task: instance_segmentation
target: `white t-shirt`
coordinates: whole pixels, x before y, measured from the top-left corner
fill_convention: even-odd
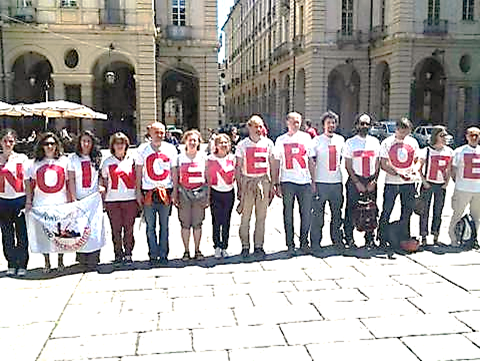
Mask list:
[[[248,137],[239,142],[236,148],[236,157],[243,160],[243,166],[241,170],[242,174],[251,177],[261,177],[270,173],[270,164],[269,160],[273,155],[274,144],[271,140],[262,136],[259,141],[255,143]]]
[[[410,180],[405,180],[399,176],[394,176],[386,173],[385,184],[394,184],[398,185],[407,184],[411,184],[415,182],[414,170],[415,160],[418,155],[419,148],[418,143],[412,136],[408,136],[402,141],[396,139],[395,135],[392,135],[384,140],[381,144],[380,153],[380,157],[388,159],[392,167],[400,174],[410,177]]]
[[[316,171],[315,182],[322,183],[342,183],[342,174],[340,165],[342,152],[345,142],[343,136],[334,133],[331,138],[324,134],[322,134],[314,138],[313,143],[313,150],[312,157],[316,157]]]
[[[32,204],[34,207],[39,206],[64,204],[68,202],[67,191],[67,180],[68,158],[63,156],[58,159],[44,159],[40,161],[34,161],[27,171],[28,177],[34,182],[33,193],[33,199]]]
[[[311,156],[313,152],[312,137],[307,133],[302,131],[298,131],[291,136],[287,133],[278,137],[275,143],[274,154],[276,159],[280,161],[280,182],[291,182],[297,184],[307,184],[311,183],[311,176],[309,171],[308,162],[309,156]]]
[[[20,154],[13,151],[5,164],[0,164],[0,198],[7,199],[14,199],[25,196],[24,180],[26,171],[29,165],[28,157],[24,154]]]
[[[440,151],[428,146],[418,151],[418,157],[424,161],[424,166],[422,167],[422,171],[426,176],[427,181],[438,184],[442,184],[445,183],[446,174],[451,160],[453,156],[453,151],[449,146],[444,146]],[[428,165],[428,167],[425,174],[425,169]],[[427,162],[427,160],[427,153],[429,158]]]
[[[452,163],[455,168],[456,166],[456,179],[455,188],[458,190],[468,192],[480,193],[480,146],[473,148],[468,144],[456,149],[454,155]]]
[[[368,135],[364,138],[358,135],[356,135],[346,141],[343,153],[344,158],[352,159],[352,167],[355,174],[361,177],[368,178],[374,175],[376,168],[375,169],[376,162],[379,156],[380,148],[380,143],[378,139],[372,136]]]
[[[69,156],[69,160],[68,171],[75,172],[75,181],[76,195],[79,200],[84,198],[98,191],[99,187],[98,184],[99,172],[91,161],[90,156],[79,156],[75,153]]]
[[[150,144],[145,145],[138,149],[136,161],[136,165],[143,165],[142,176],[142,189],[149,190],[159,187],[172,188],[173,186],[171,171],[176,164],[177,152],[176,148],[172,144],[162,141],[158,152],[155,151]]]
[[[122,161],[112,155],[104,161],[101,167],[101,173],[103,178],[107,180],[106,194],[105,201],[110,202],[136,200],[136,189],[135,164],[133,156],[127,155]]]
[[[208,157],[208,165],[207,169],[209,176],[210,186],[215,190],[221,192],[227,192],[231,191],[234,187],[235,175],[235,156],[230,153],[224,157],[220,158],[213,154]]]
[[[206,168],[206,156],[204,152],[197,152],[196,156],[192,159],[187,156],[184,152],[183,152],[178,155],[177,159],[177,163],[179,180],[179,184],[183,187],[187,189],[195,189],[200,187],[206,184],[205,170]]]

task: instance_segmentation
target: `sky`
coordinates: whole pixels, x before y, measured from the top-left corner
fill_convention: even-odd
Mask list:
[[[221,28],[222,28],[227,18],[230,11],[230,7],[234,5],[234,0],[217,0],[218,8],[218,23],[219,33],[221,32]],[[219,53],[219,62],[222,62],[224,58],[224,51],[223,46]]]

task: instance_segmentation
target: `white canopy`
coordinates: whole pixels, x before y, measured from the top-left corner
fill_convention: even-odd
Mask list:
[[[85,118],[105,120],[107,119],[107,115],[102,113],[97,112],[86,106],[79,104],[62,100],[55,101],[51,101],[31,104],[24,104],[23,106],[25,110],[35,115],[42,116],[49,118]]]

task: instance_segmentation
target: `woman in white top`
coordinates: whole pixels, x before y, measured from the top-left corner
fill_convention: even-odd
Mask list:
[[[25,193],[24,176],[27,165],[28,159],[26,155],[17,153],[13,150],[16,143],[17,136],[15,131],[7,128],[0,132],[0,138],[2,153],[0,153],[0,222],[2,237],[3,251],[8,264],[7,276],[12,276],[16,274],[21,277],[25,276],[29,257],[28,252],[28,239],[25,220],[25,215],[23,211],[26,199]]]
[[[98,141],[93,133],[88,130],[84,130],[78,138],[75,148],[75,152],[69,157],[68,174],[68,187],[73,201],[80,200],[99,191],[99,173],[102,157]],[[99,262],[100,250],[85,253],[77,252],[76,258],[80,265],[90,268],[94,268]]]
[[[235,156],[230,152],[231,148],[231,142],[230,137],[226,134],[219,134],[215,139],[215,147],[207,162],[207,174],[208,184],[210,188],[210,208],[212,216],[212,221],[213,239],[216,258],[227,257],[228,255],[226,251],[228,245],[231,215],[235,199],[234,185],[235,177]]]
[[[128,137],[124,134],[119,132],[111,136],[109,141],[111,156],[104,161],[101,167],[102,185],[106,187],[105,198],[105,205],[110,221],[112,233],[112,240],[114,245],[115,263],[120,263],[124,261],[128,263],[132,263],[132,253],[134,246],[134,241],[133,228],[138,209],[136,198],[136,188],[135,165],[134,158],[126,153],[130,144]]]
[[[35,159],[28,172],[29,180],[26,184],[26,211],[30,211],[32,207],[58,205],[67,203],[70,199],[66,185],[67,181],[67,177],[68,159],[63,154],[63,147],[58,137],[54,133],[48,132],[40,135],[34,153]],[[47,273],[51,270],[50,258],[49,254],[44,254],[45,260],[44,272]],[[63,253],[58,253],[58,271],[64,271]],[[54,186],[50,185],[55,182]]]
[[[420,175],[422,181],[421,194],[426,203],[425,212],[420,217],[420,232],[422,239],[422,245],[427,245],[428,226],[431,200],[434,198],[433,215],[430,234],[434,236],[434,245],[438,245],[438,240],[440,229],[442,212],[444,207],[446,191],[451,174],[451,163],[453,155],[453,150],[446,145],[446,137],[448,134],[444,126],[433,126],[430,141],[426,147],[422,149],[419,158]]]

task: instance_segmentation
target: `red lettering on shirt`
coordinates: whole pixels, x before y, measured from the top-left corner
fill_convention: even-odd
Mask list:
[[[159,174],[155,173],[154,166],[154,164],[155,160],[159,159],[163,162],[167,163],[171,161],[170,160],[167,155],[157,152],[149,155],[146,159],[145,165],[148,177],[153,181],[162,181],[166,179],[170,174],[170,170],[166,169],[164,169],[162,173]]]
[[[63,167],[53,164],[47,164],[40,167],[37,171],[36,184],[41,191],[45,193],[51,194],[60,192],[64,187],[66,183],[65,170]],[[45,182],[45,175],[47,171],[54,171],[57,176],[56,183],[52,186],[48,186]]]
[[[234,162],[230,159],[226,159],[226,164],[227,168],[232,168],[230,171],[226,172],[219,162],[216,160],[208,159],[208,170],[210,185],[218,185],[218,176],[220,176],[227,185],[233,184],[235,171],[233,168]]]
[[[180,172],[179,183],[185,188],[189,189],[193,189],[197,188],[204,183],[201,181],[191,181],[191,178],[203,178],[203,172],[199,169],[199,164],[195,162],[191,162],[189,163],[185,163],[181,164],[179,168]]]
[[[305,169],[307,165],[304,157],[306,154],[305,146],[303,144],[293,143],[285,144],[284,143],[285,163],[286,169],[293,169],[293,161],[294,159],[299,163],[300,168]]]
[[[261,167],[256,167],[257,163],[261,163],[265,164],[267,162],[268,148],[262,147],[250,147],[245,149],[246,155],[245,159],[246,165],[246,170],[247,174],[265,174],[269,171],[267,166]]]
[[[11,173],[6,167],[0,169],[0,193],[5,193],[5,179],[9,183],[14,190],[19,193],[24,192],[24,185],[23,181],[24,177],[23,170],[23,165],[19,162],[16,166],[16,176]]]
[[[335,145],[330,145],[328,146],[329,158],[329,171],[334,172],[337,170],[337,150]]]
[[[375,151],[363,150],[358,150],[353,152],[353,157],[360,157],[362,162],[362,177],[363,177],[367,178],[371,176],[370,172],[371,170],[371,160],[375,155]]]
[[[464,179],[476,180],[480,179],[480,154],[473,154],[469,153],[471,154],[464,154]]]
[[[119,179],[121,179],[125,185],[127,189],[134,189],[136,180],[135,173],[133,166],[131,170],[127,174],[124,170],[119,170],[117,164],[110,164],[109,167],[109,172],[112,185],[112,190],[118,190],[119,184]]]
[[[92,183],[92,178],[91,165],[90,161],[83,161],[81,162],[82,176],[82,188],[90,188]]]
[[[446,179],[446,175],[451,156],[433,155],[430,158],[430,169],[428,175],[428,179],[430,180],[437,181],[438,179],[438,173],[442,174],[443,179]]]
[[[411,167],[413,163],[415,156],[415,151],[413,147],[408,144],[402,143],[396,143],[390,148],[389,153],[389,158],[391,163],[395,168],[404,169]],[[407,159],[402,162],[399,158],[399,151],[403,149],[407,152]]]

